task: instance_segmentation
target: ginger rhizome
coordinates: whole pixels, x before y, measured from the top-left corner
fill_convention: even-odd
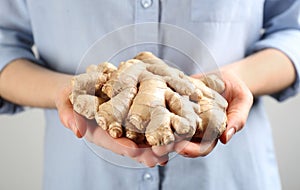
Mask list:
[[[134,58],[120,63],[117,69],[114,65],[107,62],[97,65],[92,65],[87,68],[87,72],[73,77],[72,82],[72,92],[70,99],[75,111],[89,119],[95,119],[98,125],[109,133],[113,138],[126,137],[131,139],[139,144],[144,143],[154,146],[166,145],[175,141],[176,137],[185,138],[199,138],[212,139],[221,135],[226,128],[227,116],[226,118],[227,101],[220,95],[226,87],[221,79],[215,75],[209,75],[200,79],[196,79],[188,76],[179,70],[169,66],[162,60],[158,58],[149,52],[142,52]]]

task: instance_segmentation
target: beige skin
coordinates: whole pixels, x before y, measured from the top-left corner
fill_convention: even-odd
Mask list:
[[[175,151],[184,156],[189,157],[195,157],[204,156],[210,153],[217,143],[217,139],[214,143],[202,144],[186,141],[182,141],[165,146],[140,149],[135,143],[128,139],[124,138],[114,139],[99,127],[95,128],[96,123],[89,121],[78,115],[74,115],[71,103],[68,98],[70,91],[70,81],[72,76],[52,71],[32,63],[29,61],[20,59],[12,62],[0,72],[0,93],[1,97],[15,103],[22,105],[36,107],[57,109],[63,125],[72,130],[77,137],[81,137],[85,135],[95,143],[116,153],[130,157],[151,167],[157,164],[163,165],[167,163],[168,159],[167,153]],[[226,86],[226,89],[223,95],[227,100],[229,104],[227,111],[227,115],[228,119],[227,128],[220,138],[221,142],[226,144],[237,131],[241,130],[246,122],[249,112],[253,102],[253,96],[258,96],[277,92],[291,85],[295,80],[296,74],[293,65],[287,56],[278,50],[272,49],[267,49],[256,53],[246,58],[221,68],[222,76]]]

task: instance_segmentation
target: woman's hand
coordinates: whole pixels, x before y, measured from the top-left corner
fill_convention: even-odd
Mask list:
[[[160,147],[141,147],[129,139],[124,137],[116,139],[112,138],[109,134],[96,124],[95,120],[88,120],[75,112],[74,113],[73,107],[69,100],[69,95],[71,91],[71,87],[66,85],[58,94],[55,101],[59,114],[62,123],[74,133],[79,138],[84,137],[89,141],[99,146],[112,151],[115,153],[129,157],[150,167],[152,167],[158,164],[163,165],[167,163],[168,159],[168,153],[172,152],[176,152],[183,156],[191,158],[208,155],[216,146],[218,139],[215,139],[211,141],[203,141],[199,142],[184,140],[179,140],[172,144]],[[226,144],[236,132],[242,129],[245,124],[251,107],[253,102],[253,96],[252,94],[244,82],[233,72],[225,68],[221,70],[222,79],[225,83],[225,92],[222,94],[228,102],[227,115],[227,127],[223,134],[219,138],[222,143]],[[201,77],[200,75],[193,77]]]
[[[225,83],[225,90],[223,94],[228,103],[227,114],[227,128],[223,133],[220,138],[221,142],[227,144],[234,134],[242,129],[246,123],[249,113],[253,103],[253,96],[250,90],[242,80],[233,72],[224,68],[221,72],[222,78]]]
[[[221,142],[225,144],[229,142],[229,141],[235,133],[243,128],[245,124],[253,102],[253,96],[249,89],[246,85],[237,75],[226,68],[221,69],[222,80],[223,80],[225,84],[225,90],[222,94],[228,103],[227,114],[227,128],[219,138]],[[200,142],[187,141],[185,140],[175,143],[174,148],[175,151],[184,156],[194,158],[194,157],[205,156],[211,152],[215,147],[217,143],[218,139],[210,141],[205,141],[203,140]],[[193,77],[197,78],[201,78],[201,75],[194,75]],[[158,153],[163,152],[164,151],[157,152],[157,155],[162,155]]]
[[[154,166],[157,164],[165,164],[168,160],[168,153],[176,151],[178,153],[183,156],[192,158],[201,156],[205,156],[213,151],[219,139],[217,139],[210,141],[205,141],[197,142],[185,140],[180,140],[170,145],[159,147],[140,147],[132,141],[126,138],[113,139],[107,132],[103,130],[93,121],[87,120],[73,111],[73,109],[68,97],[70,93],[70,87],[65,87],[57,98],[56,103],[60,116],[60,118],[63,124],[70,129],[79,137],[84,137],[95,144],[102,147],[110,150],[118,154],[130,157],[149,166]],[[225,90],[222,94],[228,103],[227,114],[227,128],[219,138],[221,142],[225,144],[229,142],[233,135],[244,127],[253,102],[253,96],[246,84],[236,72],[234,72],[233,66],[226,66],[220,70],[222,78],[225,84]],[[195,75],[194,77],[201,77],[201,75]]]
[[[276,93],[292,85],[296,79],[296,72],[293,64],[289,58],[282,52],[276,49],[270,49],[264,49],[234,63],[227,65],[220,69],[221,75],[226,87],[223,95],[228,102],[227,115],[228,119],[227,123],[227,127],[224,133],[219,138],[222,143],[228,143],[229,141],[235,133],[243,128],[245,124],[252,105],[254,96],[258,96]],[[203,155],[199,153],[200,145],[196,146],[193,145],[197,151],[190,151],[192,146],[186,146],[180,151],[188,155]],[[212,145],[208,152],[213,149]],[[198,77],[202,77],[199,74]]]
[[[129,157],[149,167],[153,167],[158,164],[161,165],[165,165],[168,160],[168,154],[159,156],[155,155],[150,147],[145,146],[141,147],[129,139],[124,137],[115,139],[110,136],[107,132],[97,125],[97,123],[93,120],[88,120],[83,117],[75,112],[71,103],[69,100],[69,95],[71,91],[70,85],[63,87],[57,95],[55,102],[59,115],[62,124],[72,131],[79,138],[84,137],[90,142],[94,144],[109,150],[117,154]]]

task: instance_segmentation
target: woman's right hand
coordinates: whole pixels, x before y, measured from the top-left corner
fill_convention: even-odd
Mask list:
[[[110,136],[107,132],[97,125],[97,123],[93,120],[88,120],[83,117],[75,112],[71,103],[69,99],[69,95],[71,92],[71,86],[67,85],[60,90],[55,99],[55,103],[59,114],[60,119],[63,125],[72,131],[79,138],[85,137],[89,141],[99,146],[112,151],[117,154],[129,157],[149,167],[153,167],[158,164],[161,165],[165,165],[168,160],[168,154],[158,156],[152,152],[151,147],[139,147],[136,143],[129,139],[124,137],[115,139]]]

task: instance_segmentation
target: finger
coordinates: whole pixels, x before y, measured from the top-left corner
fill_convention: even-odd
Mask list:
[[[63,125],[73,131],[76,136],[78,133],[77,127],[76,126],[76,122],[74,118],[73,107],[68,98],[72,88],[68,87],[64,89],[63,89],[62,93],[56,98],[56,105],[59,115],[60,120]]]
[[[220,137],[221,142],[225,144],[228,143],[234,134],[243,128],[247,120],[249,112],[252,106],[253,100],[252,94],[249,92],[245,91],[244,94],[240,95],[239,97],[235,98],[230,102],[228,107],[227,110],[227,127],[226,129]]]
[[[80,138],[85,136],[88,126],[92,126],[96,127],[97,125],[95,121],[86,119],[85,117],[79,114],[74,111],[72,111],[73,113],[73,118],[75,122],[75,127],[76,127],[75,131],[76,136]]]
[[[148,167],[155,167],[157,165],[162,165],[162,166],[167,164],[169,158],[168,155],[166,155],[159,157],[154,154],[151,148],[142,148],[143,150],[142,154],[141,154],[137,157],[134,159],[141,163],[147,166]]]
[[[228,101],[227,116],[227,127],[223,134],[220,137],[220,141],[225,144],[230,140],[235,133],[243,128],[246,122],[249,113],[253,103],[253,96],[251,92],[244,82],[239,79],[234,73],[230,73],[224,72],[224,76],[228,78],[225,82],[225,87],[226,85],[225,91],[223,95],[226,99]]]
[[[160,157],[158,157],[157,163],[159,163],[155,165],[165,166],[168,162],[169,160],[169,155],[168,154]]]
[[[247,114],[248,111],[244,104],[242,102],[240,103],[236,103],[238,104],[231,103],[227,110],[227,127],[226,129],[220,137],[221,142],[225,144],[229,141],[236,132],[242,129],[245,124],[247,118],[248,112]]]
[[[159,157],[163,156],[169,153],[174,151],[174,143],[170,143],[170,144],[162,146],[152,146],[152,150],[155,155]]]
[[[186,157],[193,158],[194,158],[207,155],[213,150],[217,143],[217,140],[213,141],[208,141],[199,143],[187,141],[181,141],[175,144],[175,151],[179,154]]]
[[[168,156],[167,159],[167,160],[163,162],[157,164],[160,166],[166,166],[168,162],[169,158]]]
[[[100,127],[99,126],[95,126],[87,125],[88,128],[86,132],[85,138],[89,141],[99,146],[112,151],[113,152],[117,154],[122,155],[129,157],[135,157],[142,153],[141,152],[141,151],[137,144],[131,140],[127,138],[119,138],[115,139],[110,136],[107,132]]]
[[[136,144],[136,143],[131,140],[127,138],[117,138],[119,139],[115,139],[114,138],[115,142],[112,147],[110,146],[106,147],[109,149],[110,149],[115,152],[128,157],[132,158],[136,157],[141,154],[142,151],[140,149]]]

